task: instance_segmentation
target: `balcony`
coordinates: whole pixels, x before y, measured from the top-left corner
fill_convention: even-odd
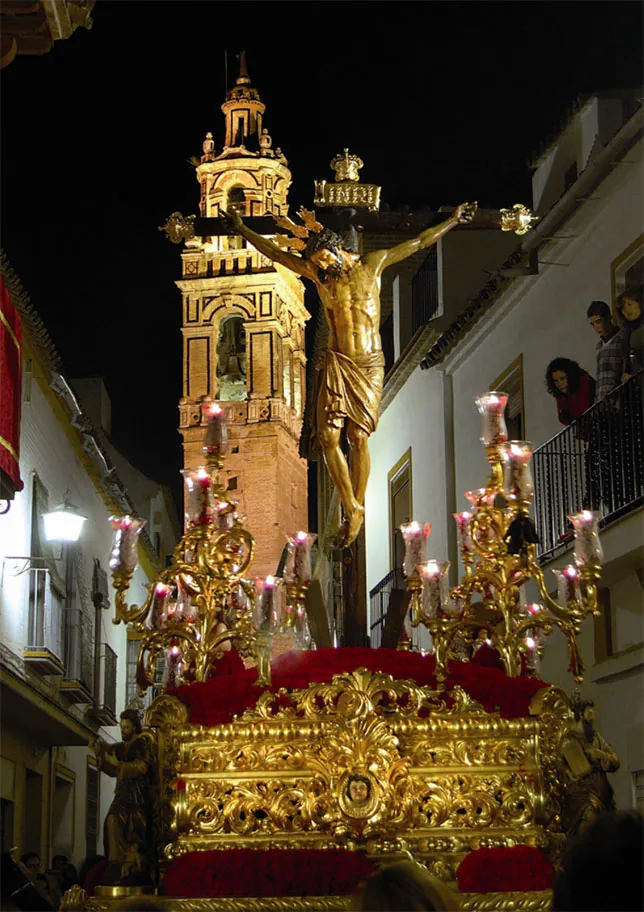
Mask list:
[[[430,250],[422,265],[412,280],[412,337],[438,315],[439,309],[438,254],[435,245]]]
[[[114,650],[104,642],[100,647],[98,666],[96,670],[95,691],[95,703],[88,710],[88,714],[98,725],[113,725],[117,723],[116,708],[117,656]]]
[[[395,634],[396,642],[386,642],[391,634],[389,629],[385,635],[392,594],[396,590],[406,593],[406,584],[402,568],[396,568],[388,573],[370,592],[370,648],[380,648],[383,644],[383,638],[386,645],[392,648],[396,648],[399,631],[398,625],[402,619],[391,617],[388,624],[396,624]],[[420,628],[415,628],[412,633],[412,648],[420,649]]]
[[[80,609],[65,609],[63,613],[63,634],[64,670],[63,679],[60,683],[60,692],[71,702],[75,703],[88,704],[92,699],[91,686],[87,658],[87,639],[83,637],[82,622],[82,613]]]
[[[543,563],[556,557],[574,539],[567,516],[583,509],[593,509],[601,513],[601,527],[605,528],[642,506],[644,499],[644,452],[642,402],[643,371],[615,390],[606,401],[596,403],[577,421],[567,427],[536,450],[532,456],[535,487],[535,520],[540,539],[538,558]]]
[[[49,569],[32,567],[29,571],[30,576],[29,589],[29,623],[28,644],[22,655],[26,666],[44,675],[60,675],[64,673],[62,633],[62,599],[57,590],[52,586]]]

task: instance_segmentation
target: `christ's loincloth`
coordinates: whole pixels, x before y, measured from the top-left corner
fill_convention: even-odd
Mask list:
[[[378,423],[384,375],[384,357],[381,351],[352,358],[333,350],[327,350],[322,357],[317,405],[318,426],[322,413],[328,426],[342,428],[345,421],[349,420],[370,435],[375,431]]]

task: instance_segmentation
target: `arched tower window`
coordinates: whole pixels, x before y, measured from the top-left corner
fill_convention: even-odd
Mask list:
[[[243,214],[245,213],[245,197],[244,188],[240,186],[232,186],[228,193],[228,208],[236,210]]]
[[[221,321],[217,349],[217,375],[219,382],[218,400],[223,401],[242,401],[247,399],[246,372],[246,351],[244,321],[240,315],[233,315]]]

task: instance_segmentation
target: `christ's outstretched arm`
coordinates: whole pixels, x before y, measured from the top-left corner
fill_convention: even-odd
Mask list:
[[[472,220],[478,207],[476,202],[460,204],[448,219],[438,225],[428,228],[415,238],[403,242],[387,250],[378,250],[366,255],[369,259],[376,262],[378,272],[382,272],[386,268],[407,258],[417,252],[433,245],[453,228],[460,224],[464,224]]]

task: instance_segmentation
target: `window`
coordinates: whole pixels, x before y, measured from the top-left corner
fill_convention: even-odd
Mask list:
[[[565,190],[568,190],[576,181],[578,177],[578,167],[575,161],[566,171],[564,175],[564,182]]]
[[[638,812],[643,813],[644,811],[644,770],[641,769],[633,771],[632,776],[633,798],[633,806]]]
[[[45,539],[43,516],[49,509],[49,498],[48,491],[34,472],[32,487],[31,534],[30,552],[33,557],[41,559],[33,561],[30,573],[29,600],[29,647],[48,648],[58,657],[62,657],[63,643],[63,606],[66,595],[66,585],[59,575],[50,544]]]
[[[228,479],[228,490],[237,490],[238,486],[238,478],[237,476],[233,476]]]
[[[525,423],[523,381],[522,355],[519,355],[499,377],[493,382],[489,389],[505,392],[508,396],[505,417],[509,440],[525,440]]]
[[[233,186],[228,193],[228,210],[236,210],[243,214],[245,213],[245,196],[244,189],[239,186]]]
[[[390,530],[390,553],[391,569],[402,568],[404,555],[404,542],[398,527],[412,519],[412,480],[411,447],[391,470],[388,474]]]
[[[93,759],[88,757],[86,791],[86,848],[85,852],[86,856],[95,856],[97,853],[97,847],[99,827],[99,790],[100,776]]]
[[[597,598],[600,615],[593,618],[594,626],[594,642],[595,662],[599,663],[614,655],[613,642],[613,616],[611,604],[611,594],[609,588],[602,587],[598,589]]]
[[[623,292],[641,290],[644,285],[644,234],[642,234],[611,263],[612,297],[613,310],[614,310],[617,299]]]

